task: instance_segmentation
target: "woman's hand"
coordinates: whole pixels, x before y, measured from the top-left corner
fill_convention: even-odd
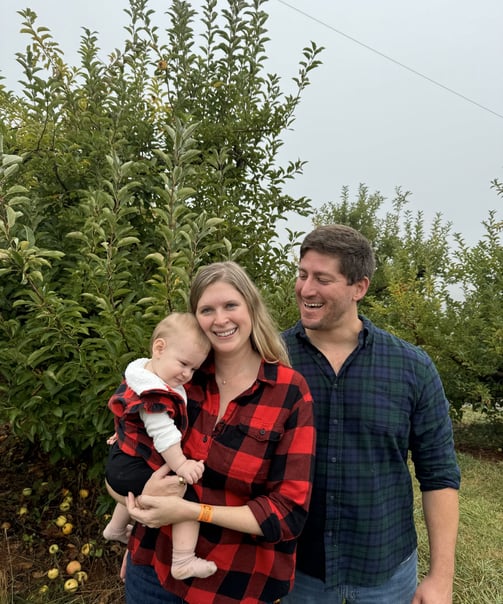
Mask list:
[[[170,467],[166,464],[154,472],[143,488],[142,495],[163,496],[168,496],[172,495],[183,496],[187,487],[180,483],[180,478],[175,475],[170,475]]]
[[[189,519],[187,507],[191,504],[178,496],[152,496],[143,494],[136,498],[129,492],[126,502],[127,508],[131,518],[148,527],[155,528],[180,522]]]

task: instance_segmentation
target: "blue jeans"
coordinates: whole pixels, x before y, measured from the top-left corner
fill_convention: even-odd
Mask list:
[[[127,562],[125,588],[125,598],[126,604],[185,604],[183,599],[165,590],[161,585],[155,571],[152,566],[137,565],[133,564],[128,553]]]
[[[125,594],[126,604],[184,604],[183,599],[168,592],[161,585],[154,569],[150,566],[136,565],[131,562],[130,554],[127,555],[127,562],[125,588]]]
[[[294,588],[288,596],[281,599],[281,604],[410,604],[417,588],[417,551],[415,550],[411,556],[401,563],[392,577],[385,583],[375,587],[364,587],[349,585],[341,585],[332,590],[326,591],[324,582],[297,571]]]

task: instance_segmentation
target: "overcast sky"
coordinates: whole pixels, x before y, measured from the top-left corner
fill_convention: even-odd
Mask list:
[[[396,186],[412,192],[410,209],[423,211],[427,222],[438,212],[471,244],[478,242],[484,231],[482,224],[493,208],[501,220],[503,201],[489,185],[494,178],[503,179],[503,0],[424,0],[420,3],[401,0],[270,0],[264,7],[270,15],[268,25],[271,41],[266,51],[271,60],[268,70],[280,74],[286,90],[302,56],[302,48],[312,41],[326,48],[321,57],[323,65],[311,74],[311,85],[305,93],[292,131],[284,135],[282,158],[308,160],[304,175],[288,188],[292,194],[309,196],[316,206],[339,199],[343,185],[349,187],[352,200],[362,182],[373,192],[378,190],[391,202]],[[81,2],[54,0],[2,0],[2,31],[0,37],[0,69],[8,88],[15,89],[20,75],[14,53],[23,51],[29,39],[18,33],[21,26],[20,9],[28,7],[37,12],[39,25],[48,26],[70,64],[80,64],[77,53],[82,26],[97,31],[104,60],[113,48],[120,47],[125,35],[122,27],[128,20],[122,10],[130,4],[127,0],[88,0]],[[151,0],[150,6],[162,15],[170,0]],[[308,231],[309,221],[296,221],[288,226]]]

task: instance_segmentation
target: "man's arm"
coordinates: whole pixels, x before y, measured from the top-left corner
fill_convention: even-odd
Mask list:
[[[422,494],[423,511],[428,535],[430,554],[430,570],[418,587],[414,598],[411,604],[451,604],[455,564],[455,549],[458,531],[459,515],[459,505],[458,490],[450,488],[426,491]]]

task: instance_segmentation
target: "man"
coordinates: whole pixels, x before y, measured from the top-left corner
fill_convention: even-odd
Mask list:
[[[437,371],[428,355],[422,350],[380,329],[358,313],[358,302],[366,295],[375,267],[374,255],[368,240],[352,228],[342,225],[321,226],[307,235],[301,246],[299,268],[295,290],[301,321],[283,334],[295,369],[304,374],[314,399],[317,431],[317,462],[309,518],[299,541],[295,588],[281,604],[448,604],[452,602],[455,550],[458,525],[458,494],[460,475],[455,454],[447,400]],[[413,516],[413,490],[407,460],[409,449],[422,493],[423,510],[429,537],[430,565],[428,575],[417,585],[417,542]]]

